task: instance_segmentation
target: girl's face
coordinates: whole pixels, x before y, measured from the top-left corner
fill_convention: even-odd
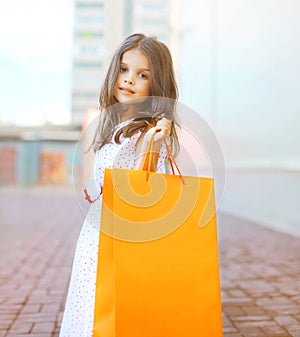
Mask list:
[[[149,62],[147,57],[137,49],[130,49],[124,53],[121,59],[119,73],[117,79],[116,85],[114,91],[114,97],[121,103],[137,103],[141,103],[146,100],[150,93],[150,77]]]

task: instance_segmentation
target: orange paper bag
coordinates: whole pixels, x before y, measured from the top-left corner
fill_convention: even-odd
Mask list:
[[[221,337],[222,332],[219,268],[213,178],[184,177],[184,183],[180,176],[134,170],[116,169],[105,169],[101,218],[100,244],[97,277],[93,337]]]

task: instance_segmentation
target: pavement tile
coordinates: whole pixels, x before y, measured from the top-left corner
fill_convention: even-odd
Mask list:
[[[260,328],[255,326],[256,327],[244,327],[240,329],[241,333],[243,337],[268,337]]]
[[[281,326],[289,327],[289,329],[295,329],[300,327],[300,323],[299,320],[298,320],[293,317],[289,315],[285,315],[287,316],[278,316],[274,317],[274,320]]]
[[[242,308],[233,306],[234,307],[227,306],[226,309],[226,313],[231,316],[229,317],[236,316],[241,316],[245,314],[245,313],[247,314],[243,308],[242,306]],[[252,315],[252,312],[251,313]]]
[[[242,316],[231,316],[231,319],[234,321],[245,321],[249,322],[258,321],[268,321],[272,318],[269,316],[263,315],[259,315],[253,316],[255,315],[250,316],[244,315]]]
[[[0,321],[0,331],[7,330],[9,330],[10,326],[12,325],[13,321]]]
[[[232,306],[236,306],[240,307],[241,306],[245,306],[249,305],[252,306],[253,304],[253,299],[252,299],[249,297],[245,299],[243,298],[228,298],[222,299],[223,306],[226,308],[227,306],[232,307]],[[221,285],[222,287],[222,284]]]
[[[267,308],[266,307],[267,312],[268,310],[272,315],[280,313],[282,315],[296,315],[300,316],[300,306],[298,305],[274,305]]]
[[[15,314],[1,314],[1,321],[6,322],[10,322],[14,321],[14,320],[16,316]]]
[[[32,330],[34,324],[33,323],[25,322],[20,322],[16,321],[12,326],[10,329],[10,332],[12,332],[16,334],[20,333],[29,334]]]
[[[241,309],[241,311],[243,311],[245,315],[263,315],[267,313],[261,308],[255,305],[252,306],[243,306]]]
[[[235,326],[239,329],[243,328],[258,327],[272,326],[276,326],[276,323],[274,321],[270,320],[268,321],[243,321],[235,322]]]
[[[222,319],[223,327],[232,327],[233,325],[232,323],[224,313],[222,315]]]
[[[55,323],[53,320],[52,322],[46,323],[36,323],[33,328],[32,333],[44,333],[46,337],[47,336],[51,336],[53,330],[54,330]]]
[[[58,312],[60,305],[60,304],[58,301],[57,303],[49,305],[47,304],[43,304],[41,311],[43,313],[49,313]]]
[[[224,334],[229,333],[235,333],[239,332],[237,330],[237,328],[231,327],[225,327],[227,326],[223,327],[223,332]]]
[[[274,326],[267,326],[261,327],[262,331],[264,331],[267,336],[270,337],[285,337],[287,336],[287,332],[281,327],[276,325]]]
[[[9,297],[6,302],[6,304],[11,305],[25,305],[26,301],[27,303],[28,297],[25,295],[20,297],[16,296],[13,295],[15,294],[10,295],[14,297]]]
[[[40,312],[42,304],[29,304],[27,303],[22,309],[22,315],[29,313],[36,313]]]

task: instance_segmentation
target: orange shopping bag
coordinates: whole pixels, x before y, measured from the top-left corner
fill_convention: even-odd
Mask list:
[[[100,244],[97,277],[93,337],[221,337],[222,332],[219,268],[213,178],[184,177],[184,184],[179,176],[142,171],[113,168],[105,170],[101,219]]]

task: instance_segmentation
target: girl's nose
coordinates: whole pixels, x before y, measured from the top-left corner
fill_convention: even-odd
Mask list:
[[[134,82],[132,78],[133,77],[127,76],[124,80],[125,83],[132,85],[134,84]]]

